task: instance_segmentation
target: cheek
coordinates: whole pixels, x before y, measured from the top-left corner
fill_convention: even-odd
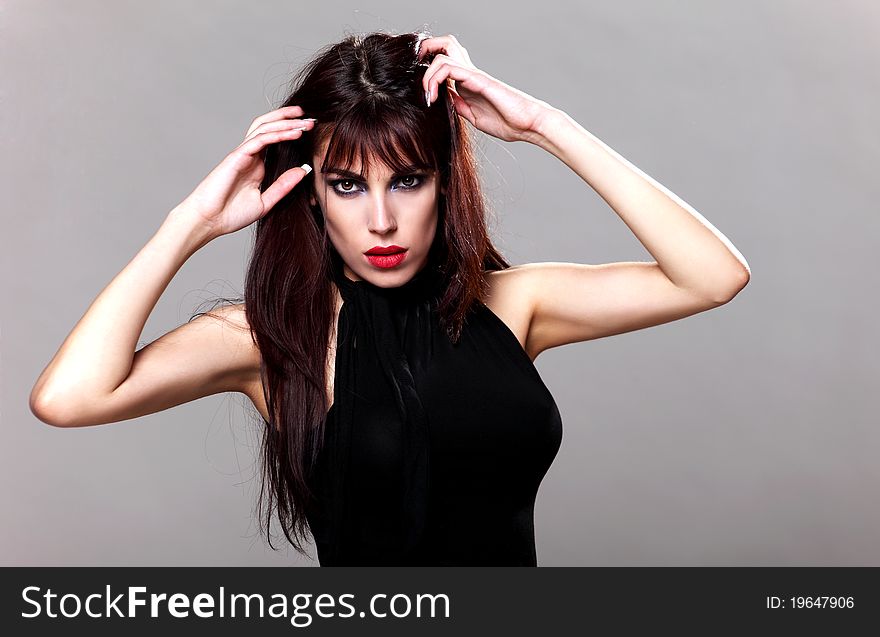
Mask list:
[[[336,244],[340,243],[344,244],[351,236],[351,224],[346,215],[342,214],[337,210],[322,208],[324,216],[324,223],[329,236]]]
[[[427,233],[436,231],[438,220],[438,215],[435,211],[432,214],[428,215],[425,219],[423,223],[423,231]]]
[[[439,217],[435,214],[423,218],[416,232],[423,251],[428,251],[435,239],[436,235],[439,231],[437,226],[438,218]]]
[[[344,217],[336,216],[329,214],[324,217],[328,235],[337,243],[345,244],[351,241],[356,235],[356,230],[353,226],[352,222]]]
[[[439,212],[439,203],[436,198],[432,198],[431,202],[427,207],[428,211],[423,222],[424,226],[432,231],[436,230],[439,220],[440,215]]]

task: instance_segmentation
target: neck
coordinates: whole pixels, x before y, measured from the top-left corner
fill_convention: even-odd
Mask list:
[[[430,297],[439,294],[441,286],[440,275],[434,268],[430,268],[427,264],[417,271],[415,275],[400,285],[385,288],[374,284],[353,274],[344,263],[337,263],[333,268],[331,274],[337,287],[344,298],[359,290],[364,293],[396,299],[408,299]]]

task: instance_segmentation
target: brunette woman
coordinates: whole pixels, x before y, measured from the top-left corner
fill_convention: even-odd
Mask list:
[[[157,233],[93,303],[38,380],[31,395],[31,409],[42,421],[67,428],[94,425],[139,417],[219,392],[241,392],[249,397],[264,420],[263,479],[259,516],[271,543],[270,524],[275,514],[288,541],[302,552],[310,531],[322,565],[536,565],[533,512],[538,488],[561,443],[562,423],[556,404],[533,363],[546,349],[662,324],[730,302],[749,280],[749,266],[729,241],[700,214],[605,145],[562,111],[479,70],[455,36],[373,34],[348,38],[323,50],[303,69],[281,107],[254,119],[244,139],[166,219]],[[591,264],[551,262],[510,265],[491,242],[468,127],[505,141],[532,143],[557,157],[603,197],[656,261]],[[144,323],[170,280],[188,258],[213,239],[255,225],[255,239],[243,300],[197,317],[135,352]]]

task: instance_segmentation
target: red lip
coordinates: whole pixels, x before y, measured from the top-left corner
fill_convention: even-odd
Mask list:
[[[384,255],[396,253],[405,251],[406,249],[396,245],[392,245],[388,246],[375,246],[366,252],[364,254],[371,255]]]
[[[407,259],[408,251],[401,251],[390,254],[366,254],[365,258],[372,266],[383,269],[392,269],[397,267]]]

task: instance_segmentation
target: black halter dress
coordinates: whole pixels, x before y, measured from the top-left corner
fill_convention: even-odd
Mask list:
[[[308,481],[318,498],[306,511],[321,566],[352,565],[537,565],[534,531],[534,505],[539,485],[561,446],[562,422],[555,401],[512,331],[483,302],[474,303],[457,344],[453,344],[438,322],[437,302],[442,294],[441,277],[434,268],[425,267],[401,287],[385,288],[347,278],[337,261],[332,274],[344,300],[338,317],[334,401],[327,416],[323,446]]]

